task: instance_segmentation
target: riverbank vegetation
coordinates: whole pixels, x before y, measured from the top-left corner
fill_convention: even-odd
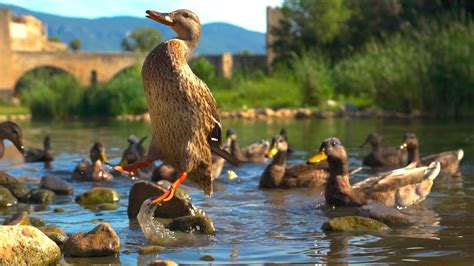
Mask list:
[[[385,110],[409,113],[422,113],[441,117],[474,116],[474,55],[474,26],[472,18],[473,7],[466,1],[452,1],[366,0],[362,1],[344,0],[285,0],[283,10],[284,15],[290,23],[282,23],[281,27],[273,30],[279,38],[273,48],[279,53],[270,72],[242,69],[235,71],[232,78],[228,80],[218,77],[214,66],[203,58],[195,61],[191,66],[194,72],[210,86],[220,107],[225,110],[266,107],[275,108],[295,108],[299,107],[328,108],[328,100],[334,100],[340,106],[347,104],[360,108],[374,107]],[[100,84],[87,88],[81,87],[71,76],[57,75],[50,79],[45,73],[26,79],[21,98],[23,103],[31,110],[33,117],[54,118],[102,116],[114,116],[124,114],[137,114],[147,111],[140,74],[140,68],[136,67],[119,75],[107,84]]]

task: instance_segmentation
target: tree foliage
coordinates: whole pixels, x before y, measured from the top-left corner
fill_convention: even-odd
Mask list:
[[[81,48],[81,41],[78,39],[73,39],[69,44],[70,49],[73,51],[79,51]]]
[[[138,28],[134,31],[130,33],[123,39],[121,44],[123,49],[126,51],[149,52],[155,47],[162,42],[163,38],[159,30],[154,28],[146,27]]]

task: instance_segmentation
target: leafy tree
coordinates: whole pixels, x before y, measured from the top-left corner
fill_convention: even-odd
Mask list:
[[[191,67],[196,76],[197,76],[210,86],[212,85],[216,78],[216,71],[214,65],[207,60],[206,58],[202,57],[201,57],[191,64]]]
[[[48,39],[48,41],[55,42],[62,42],[62,41],[59,36],[50,36]]]
[[[72,51],[79,51],[81,48],[81,41],[78,39],[73,39],[69,44],[70,47]]]
[[[142,27],[144,28],[139,28],[134,31],[130,33],[123,39],[121,44],[123,49],[126,51],[147,52],[151,50],[163,41],[162,36],[159,30],[154,28],[146,27]]]

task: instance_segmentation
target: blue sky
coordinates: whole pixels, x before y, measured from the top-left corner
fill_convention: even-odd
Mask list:
[[[98,17],[123,16],[129,16],[144,17],[146,9],[150,9],[163,12],[170,11],[180,8],[187,8],[197,13],[200,18],[202,23],[215,22],[225,22],[234,24],[250,30],[266,32],[266,6],[280,6],[283,0],[134,0],[28,0],[0,0],[0,3],[12,4],[40,12],[72,17],[94,18]]]

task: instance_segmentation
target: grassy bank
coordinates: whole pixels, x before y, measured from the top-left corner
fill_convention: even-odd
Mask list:
[[[361,49],[333,63],[313,50],[298,56],[293,56],[288,64],[276,66],[270,74],[257,71],[237,71],[231,80],[225,80],[216,76],[214,66],[205,60],[199,60],[192,65],[193,71],[209,85],[221,109],[228,111],[249,108],[269,107],[274,108],[288,108],[307,107],[316,109],[333,108],[326,105],[327,100],[335,100],[339,105],[351,104],[360,108],[377,107],[386,110],[409,113],[418,112],[447,117],[474,115],[474,61],[474,25],[470,22],[461,22],[454,20],[440,20],[425,23],[417,29],[409,28],[380,40],[372,40]],[[86,88],[82,87],[72,77],[60,74],[51,78],[47,73],[33,73],[23,80],[22,103],[29,108],[34,118],[56,118],[106,116],[144,113],[147,108],[144,96],[139,67],[125,72],[106,84],[101,84]]]

